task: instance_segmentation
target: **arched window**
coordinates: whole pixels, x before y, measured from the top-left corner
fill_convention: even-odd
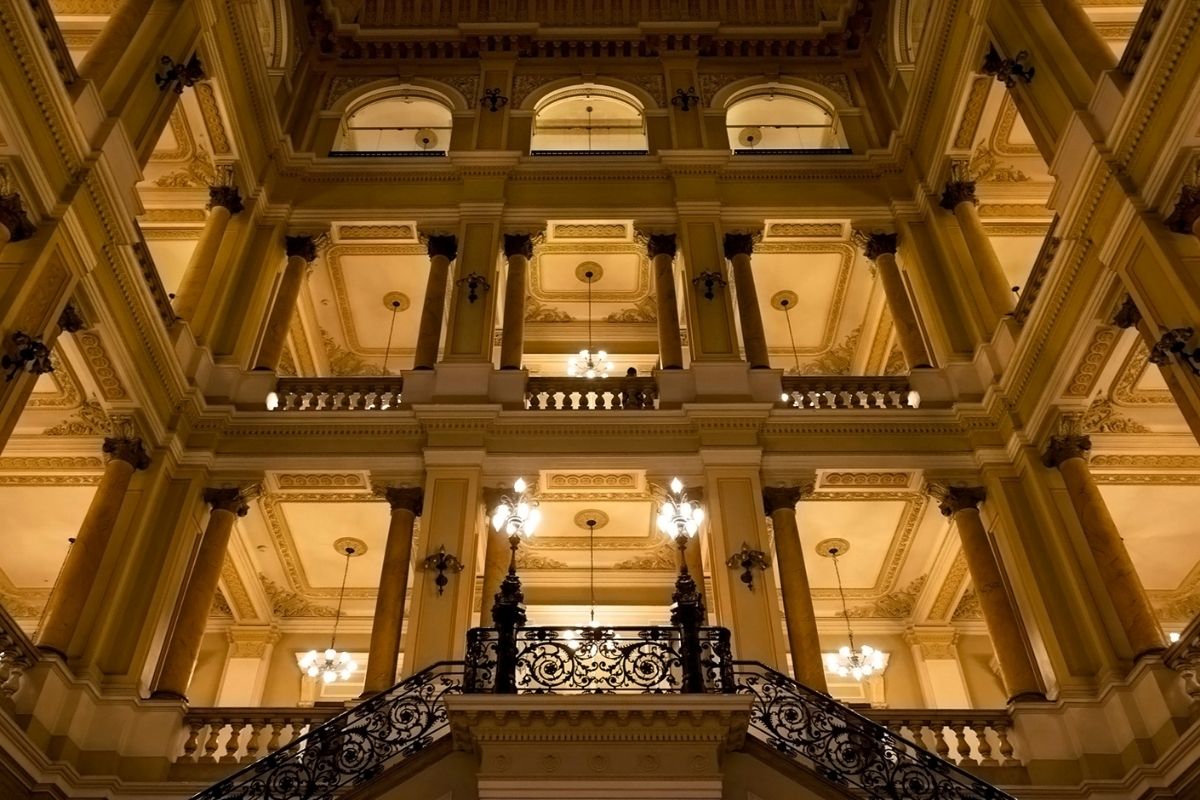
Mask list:
[[[331,156],[378,155],[407,156],[443,156],[449,148],[452,129],[452,116],[449,102],[426,89],[417,90],[413,87],[397,87],[380,94],[369,95],[350,107],[343,119],[338,139]]]
[[[839,128],[834,110],[821,99],[795,87],[760,86],[737,93],[727,107],[726,123],[731,151],[740,154],[763,153],[791,153],[848,152],[844,136]]]
[[[611,87],[587,84],[555,91],[544,98],[535,108],[530,149],[531,155],[604,153],[611,154],[644,154],[648,148],[642,106],[631,94]]]

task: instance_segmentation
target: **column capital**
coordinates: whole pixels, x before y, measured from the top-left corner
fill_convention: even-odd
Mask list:
[[[29,238],[36,232],[36,228],[30,220],[25,211],[19,193],[0,193],[0,224],[9,230],[9,242],[17,242]]]
[[[119,460],[128,463],[136,470],[146,470],[150,465],[150,458],[144,446],[141,438],[135,437],[106,437],[103,442],[102,451],[112,460]]]
[[[1192,233],[1195,225],[1200,219],[1200,186],[1194,185],[1183,185],[1179,198],[1170,215],[1164,220],[1169,229],[1177,233]]]
[[[951,211],[960,204],[966,202],[977,204],[978,200],[975,192],[976,186],[975,182],[970,180],[951,180],[946,183],[940,202],[940,206],[945,209]]]
[[[861,248],[866,258],[874,262],[882,254],[889,254],[896,255],[898,242],[898,234],[894,233],[876,232],[868,233],[860,231],[855,231],[854,238]]]
[[[57,324],[62,332],[73,333],[83,330],[87,327],[86,321],[73,304],[67,303],[60,314]]]
[[[1065,434],[1050,437],[1047,448],[1042,460],[1045,466],[1052,468],[1059,467],[1064,461],[1074,458],[1088,460],[1092,444],[1089,436],[1081,434]]]
[[[439,256],[445,257],[449,261],[454,261],[457,256],[457,240],[455,236],[450,234],[432,234],[423,236],[427,247],[428,257],[433,258]]]
[[[961,511],[975,509],[986,499],[986,491],[984,487],[978,486],[935,486],[930,488],[930,492],[939,502],[939,509],[944,516],[951,517]]]
[[[225,208],[232,214],[236,214],[245,209],[237,187],[232,185],[217,185],[209,187],[209,201],[207,208],[211,209],[218,206]]]
[[[729,232],[725,233],[723,241],[724,254],[727,259],[731,260],[738,255],[752,256],[755,243],[761,239],[761,232]]]
[[[1122,329],[1135,328],[1142,319],[1141,313],[1132,297],[1127,294],[1111,320],[1112,324]]]
[[[645,238],[646,240],[647,253],[650,258],[660,255],[666,255],[675,258],[677,247],[676,234],[672,233],[657,233],[655,234],[647,234]]]
[[[515,256],[521,256],[532,260],[535,243],[535,239],[539,238],[540,234],[530,233],[505,233],[502,239],[503,252],[506,259]]]
[[[800,501],[802,494],[802,487],[796,486],[782,486],[778,487],[763,487],[762,494],[765,514],[769,516],[779,510],[795,509],[795,505]]]
[[[240,517],[248,513],[247,492],[239,487],[228,487],[216,488],[210,487],[204,489],[202,495],[204,502],[211,506],[213,510],[223,510],[234,514]]]
[[[309,234],[285,235],[285,252],[288,258],[297,257],[303,258],[306,262],[311,263],[317,259],[317,236]]]
[[[376,495],[386,499],[392,510],[406,510],[417,516],[421,515],[423,508],[423,491],[421,487],[407,486],[375,486],[373,490]]]

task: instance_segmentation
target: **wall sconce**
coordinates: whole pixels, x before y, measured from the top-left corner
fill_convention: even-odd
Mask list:
[[[22,369],[36,375],[53,372],[53,366],[50,359],[50,349],[42,342],[41,337],[33,337],[21,331],[15,331],[11,337],[14,352],[4,355],[0,360],[0,367],[7,370],[6,382],[11,382]]]
[[[740,580],[745,584],[749,590],[753,591],[753,569],[764,571],[771,565],[763,551],[751,548],[747,543],[743,542],[741,550],[735,553],[728,558],[726,563],[729,568],[740,568],[744,571],[740,574]]]
[[[705,299],[709,300],[713,300],[715,296],[715,289],[727,287],[728,283],[719,271],[706,271],[700,273],[698,276],[692,279],[692,283],[698,287],[702,282],[705,288],[704,295]]]
[[[460,573],[464,570],[464,566],[456,556],[446,553],[444,545],[435,553],[425,558],[422,563],[422,568],[426,570],[436,570],[438,574],[435,580],[438,596],[442,595],[448,582],[445,572]]]
[[[671,104],[679,108],[682,112],[687,112],[694,106],[698,107],[700,97],[696,94],[694,86],[687,89],[677,89],[674,97],[671,98]]]
[[[510,100],[502,94],[502,90],[497,87],[484,90],[483,96],[480,100],[480,105],[487,105],[490,112],[497,112],[501,108],[507,105]]]
[[[1026,50],[1019,51],[1013,58],[1002,58],[996,49],[994,45],[990,45],[981,68],[983,74],[992,75],[1010,89],[1016,85],[1017,79],[1021,79],[1027,84],[1031,82],[1035,72],[1035,68],[1027,65],[1029,54]]]
[[[457,281],[457,285],[465,285],[468,291],[467,298],[470,303],[474,303],[479,298],[478,290],[486,291],[490,290],[491,285],[482,275],[472,272]]]
[[[197,55],[193,55],[186,63],[175,62],[170,56],[164,55],[159,62],[167,68],[162,74],[155,74],[154,79],[156,84],[161,91],[165,91],[171,87],[176,94],[182,94],[185,87],[190,87],[206,77],[201,63]]]

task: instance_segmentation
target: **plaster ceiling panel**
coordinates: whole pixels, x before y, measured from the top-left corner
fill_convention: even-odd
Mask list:
[[[148,231],[146,242],[163,286],[168,293],[175,293],[178,289],[184,272],[197,243],[196,239],[157,239],[152,231]]]
[[[646,540],[657,530],[655,526],[655,510],[652,503],[647,500],[616,502],[609,500],[598,502],[578,501],[542,502],[539,506],[544,516],[536,534],[539,539],[575,539],[579,546],[585,547],[589,534],[585,520],[592,518],[597,520],[595,539],[629,539]]]
[[[851,543],[847,555],[838,559],[842,580],[847,589],[871,589],[878,585],[882,574],[896,550],[894,546],[909,511],[909,504],[902,500],[801,502],[797,507],[797,517],[808,575],[814,588],[836,588],[837,582],[832,560],[818,555],[816,549],[818,543],[831,538],[841,538]]]
[[[537,300],[556,303],[578,303],[581,307],[580,317],[586,316],[587,284],[581,275],[589,269],[598,274],[592,284],[592,299],[595,304],[609,303],[628,304],[649,294],[649,269],[643,246],[633,242],[624,243],[582,244],[546,244],[536,249],[531,272],[530,293]]]
[[[1136,485],[1101,485],[1100,490],[1143,584],[1150,590],[1172,590],[1178,588],[1200,559],[1200,540],[1196,535],[1194,510],[1200,502],[1200,486]]]
[[[1023,287],[1045,240],[1044,236],[989,236],[992,246],[1004,269],[1004,272],[1010,286]]]
[[[4,547],[0,549],[0,568],[18,589],[47,589],[52,587],[68,549],[68,538],[75,537],[95,491],[95,486],[5,486],[0,489],[0,502],[4,507]]]
[[[372,588],[378,585],[390,516],[389,506],[384,502],[285,502],[278,506],[289,532],[295,560],[308,587],[336,591],[340,585],[346,558],[333,544],[344,537],[360,540],[368,546],[365,554],[351,558],[347,588]]]
[[[838,244],[777,244],[757,246],[753,259],[754,278],[768,343],[774,351],[790,355],[788,320],[779,308],[779,292],[790,292],[794,298],[788,314],[797,351],[803,354],[814,354],[829,349],[835,342],[846,301],[854,255],[851,246]]]

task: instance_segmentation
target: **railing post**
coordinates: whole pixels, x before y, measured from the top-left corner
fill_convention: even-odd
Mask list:
[[[673,598],[675,602],[672,607],[671,621],[680,631],[681,639],[680,654],[682,663],[683,681],[683,693],[703,693],[706,689],[704,679],[700,638],[700,629],[704,622],[705,612],[702,598],[692,577],[685,571],[676,583],[676,591]]]
[[[493,693],[516,694],[517,636],[517,630],[524,625],[526,618],[520,581],[511,567],[509,573],[502,582],[492,610],[493,623],[497,632],[496,675],[493,689]]]

